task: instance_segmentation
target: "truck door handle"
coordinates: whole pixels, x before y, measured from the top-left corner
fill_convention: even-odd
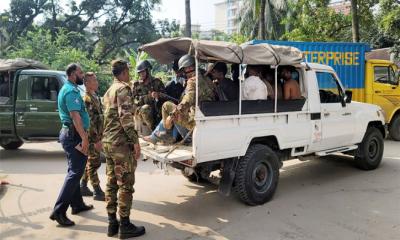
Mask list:
[[[331,113],[327,112],[325,113],[324,114],[325,118],[326,117],[330,116],[330,114]]]
[[[375,93],[381,93],[381,91],[375,91]]]
[[[38,108],[36,107],[30,107],[30,109],[29,107],[30,111],[38,111]]]
[[[348,116],[352,114],[349,112],[345,112],[347,113],[343,113],[342,116]]]

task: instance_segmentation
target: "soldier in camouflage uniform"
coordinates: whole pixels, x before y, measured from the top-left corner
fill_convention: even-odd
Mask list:
[[[112,72],[115,78],[113,83],[105,94],[103,99],[104,107],[104,118],[103,147],[106,158],[106,172],[107,176],[106,199],[106,207],[108,214],[109,225],[108,228],[108,236],[114,236],[119,232],[120,239],[139,236],[145,234],[145,228],[141,226],[136,226],[130,222],[129,216],[132,203],[132,195],[134,191],[135,173],[137,164],[137,160],[140,156],[140,147],[137,133],[134,127],[133,114],[134,116],[134,108],[131,88],[129,84],[130,78],[128,64],[122,60],[116,60],[112,62]],[[120,218],[120,224],[116,217],[117,207]]]
[[[189,130],[193,130],[195,126],[195,122],[194,118],[195,114],[196,92],[196,80],[195,61],[193,56],[185,55],[179,59],[179,71],[183,71],[187,78],[185,90],[178,105],[176,105],[169,101],[165,102],[162,107],[162,120],[153,133],[149,136],[144,137],[143,139],[154,143],[160,139],[157,131],[168,130],[174,126],[183,138]],[[205,76],[203,71],[199,71],[198,79],[199,93],[199,102],[206,101],[215,101],[217,98],[215,86],[213,84],[210,79]]]
[[[84,78],[84,82],[86,89],[86,93],[83,99],[88,113],[90,118],[90,125],[88,133],[89,145],[88,154],[88,158],[86,166],[85,171],[82,177],[80,187],[82,196],[93,196],[94,200],[105,201],[105,195],[100,186],[100,183],[97,171],[101,165],[100,157],[101,145],[101,141],[103,130],[103,117],[102,106],[100,98],[97,96],[96,92],[98,89],[98,82],[96,76],[93,72],[87,72]],[[86,186],[89,179],[94,190],[94,193]]]
[[[165,100],[164,96],[165,94],[165,87],[161,80],[157,78],[153,78],[151,74],[151,70],[152,66],[146,59],[138,64],[136,69],[140,77],[139,81],[133,83],[132,91],[134,98],[134,102],[137,107],[135,114],[135,118],[136,128],[139,132],[140,135],[146,135],[150,133],[154,128],[156,123],[160,121],[161,117],[161,107]]]

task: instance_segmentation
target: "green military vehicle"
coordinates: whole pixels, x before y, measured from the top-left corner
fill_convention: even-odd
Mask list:
[[[58,139],[59,131],[61,127],[61,123],[58,115],[57,104],[57,96],[60,89],[67,80],[65,72],[51,70],[47,70],[46,66],[38,62],[32,60],[24,59],[0,60],[0,146],[8,150],[17,149],[22,145],[24,141],[41,141],[54,140]]]

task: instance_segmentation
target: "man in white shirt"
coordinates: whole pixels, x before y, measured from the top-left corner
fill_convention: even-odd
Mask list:
[[[242,100],[264,100],[268,98],[268,90],[266,85],[259,77],[261,73],[260,72],[257,66],[249,66],[248,64],[246,72],[248,73],[248,76],[244,81],[242,85]]]

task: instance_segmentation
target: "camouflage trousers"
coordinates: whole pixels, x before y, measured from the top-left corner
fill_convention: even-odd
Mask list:
[[[108,214],[113,214],[117,212],[117,208],[119,208],[118,214],[122,217],[129,217],[132,203],[132,196],[134,192],[133,186],[135,182],[135,173],[137,162],[134,158],[133,146],[132,144],[114,145],[110,143],[104,143],[103,147],[106,158],[106,168],[107,182],[105,195],[106,203],[106,207]]]
[[[146,136],[154,129],[154,125],[153,112],[150,105],[146,104],[145,105],[138,107],[135,112],[135,127],[137,132],[138,130],[139,135]]]
[[[194,112],[189,112],[189,113],[176,116],[174,122],[187,129],[190,130],[194,129],[195,125],[194,116]],[[168,116],[170,116],[177,106],[173,102],[167,101],[162,106],[162,120],[165,127],[165,122]]]
[[[85,170],[81,179],[81,180],[86,182],[90,181],[91,185],[94,187],[99,185],[100,183],[97,171],[100,168],[101,164],[100,156],[100,152],[95,149],[93,144],[90,144],[88,152],[88,159],[86,165]]]

